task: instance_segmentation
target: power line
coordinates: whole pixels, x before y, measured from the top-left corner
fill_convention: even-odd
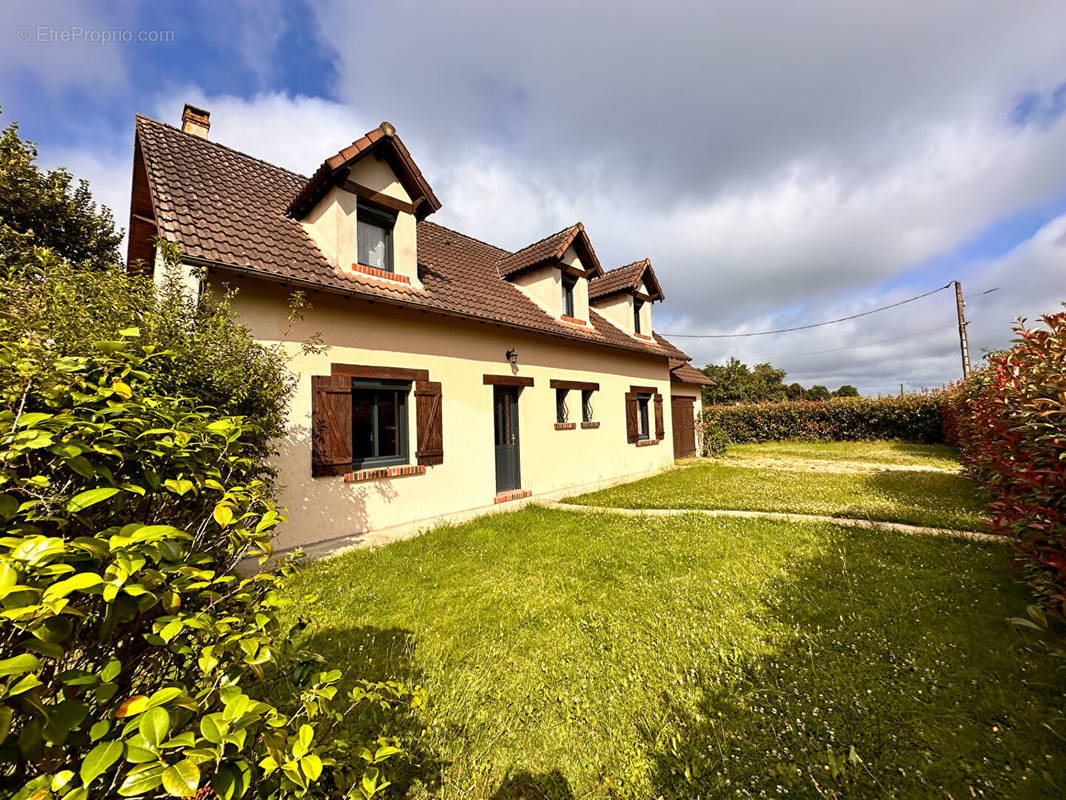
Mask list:
[[[786,360],[790,358],[794,358],[831,353],[855,349],[880,344],[894,342],[912,338],[921,335],[940,332],[954,329],[954,325],[941,327],[919,331],[901,336],[871,341],[842,347],[802,353],[779,354],[767,357],[759,356],[769,361]]]
[[[834,324],[859,318],[907,304],[944,290],[954,285],[954,280],[940,287],[910,298],[895,303],[856,314],[836,319],[783,329],[755,332],[727,334],[694,334],[666,333],[662,335],[674,338],[705,338],[709,339],[740,338],[769,335],[804,330]]]

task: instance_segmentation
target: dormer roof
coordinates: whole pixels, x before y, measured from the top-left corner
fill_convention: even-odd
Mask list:
[[[664,296],[649,259],[646,258],[611,270],[589,281],[589,300],[594,301],[622,293],[631,293],[651,301],[663,300]],[[638,291],[642,283],[647,291],[643,293]]]
[[[311,211],[321,198],[333,187],[344,183],[352,166],[360,160],[370,155],[381,157],[387,162],[410,197],[415,216],[420,221],[442,206],[392,125],[386,121],[334,155],[326,159],[292,200],[288,208],[288,213],[298,220]]]
[[[573,245],[585,269],[585,277],[602,275],[603,271],[592,247],[591,243],[582,223],[578,222],[500,259],[496,264],[500,277],[511,278],[521,273],[548,263],[561,260],[568,249]]]

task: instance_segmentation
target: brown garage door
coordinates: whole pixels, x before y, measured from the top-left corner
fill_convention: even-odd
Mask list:
[[[674,451],[675,458],[682,458],[694,456],[696,452],[694,421],[694,398],[688,397],[671,397],[671,404]]]

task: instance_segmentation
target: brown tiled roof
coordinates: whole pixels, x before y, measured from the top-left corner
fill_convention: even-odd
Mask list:
[[[589,326],[569,325],[548,314],[515,286],[500,277],[496,264],[512,253],[427,221],[418,222],[417,235],[419,269],[423,288],[333,269],[300,224],[286,213],[290,203],[307,182],[307,178],[156,121],[138,115],[136,127],[161,236],[177,244],[187,257],[219,268],[470,317],[600,345],[685,360],[687,356],[656,334],[650,343],[634,338],[591,309]]]
[[[513,253],[508,253],[496,263],[500,277],[512,277],[522,272],[548,262],[560,260],[570,246],[574,244],[588,271],[597,276],[604,274],[582,223],[578,222],[527,246]]]
[[[712,386],[714,382],[699,370],[693,367],[686,361],[671,359],[669,365],[672,381],[682,383]]]
[[[441,205],[404,144],[390,123],[384,121],[379,127],[369,132],[335,155],[327,158],[297,195],[291,199],[288,211],[298,218],[302,218],[333,185],[346,177],[348,168],[357,160],[372,152],[379,151],[389,159],[416,208],[416,214],[419,220],[440,209]]]
[[[664,296],[653,270],[649,259],[646,258],[605,272],[602,276],[591,279],[589,283],[589,300],[597,300],[619,293],[635,291],[643,279],[653,299],[663,300]]]

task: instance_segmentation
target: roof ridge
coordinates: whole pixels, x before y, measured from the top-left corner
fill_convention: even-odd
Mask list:
[[[234,154],[274,169],[278,170],[305,181],[309,180],[306,176],[231,147],[215,141],[188,133],[173,125],[153,118],[143,114],[137,113],[134,118],[167,128],[177,133],[192,137],[205,144],[222,149]]]
[[[541,244],[558,235],[583,225],[580,221],[579,222],[566,226],[545,236],[508,254],[511,255],[516,255],[526,250]]]
[[[610,274],[613,273],[640,265],[645,264],[651,260],[649,258],[645,257],[623,265],[607,270],[600,276],[595,276],[596,279],[605,277]]]

